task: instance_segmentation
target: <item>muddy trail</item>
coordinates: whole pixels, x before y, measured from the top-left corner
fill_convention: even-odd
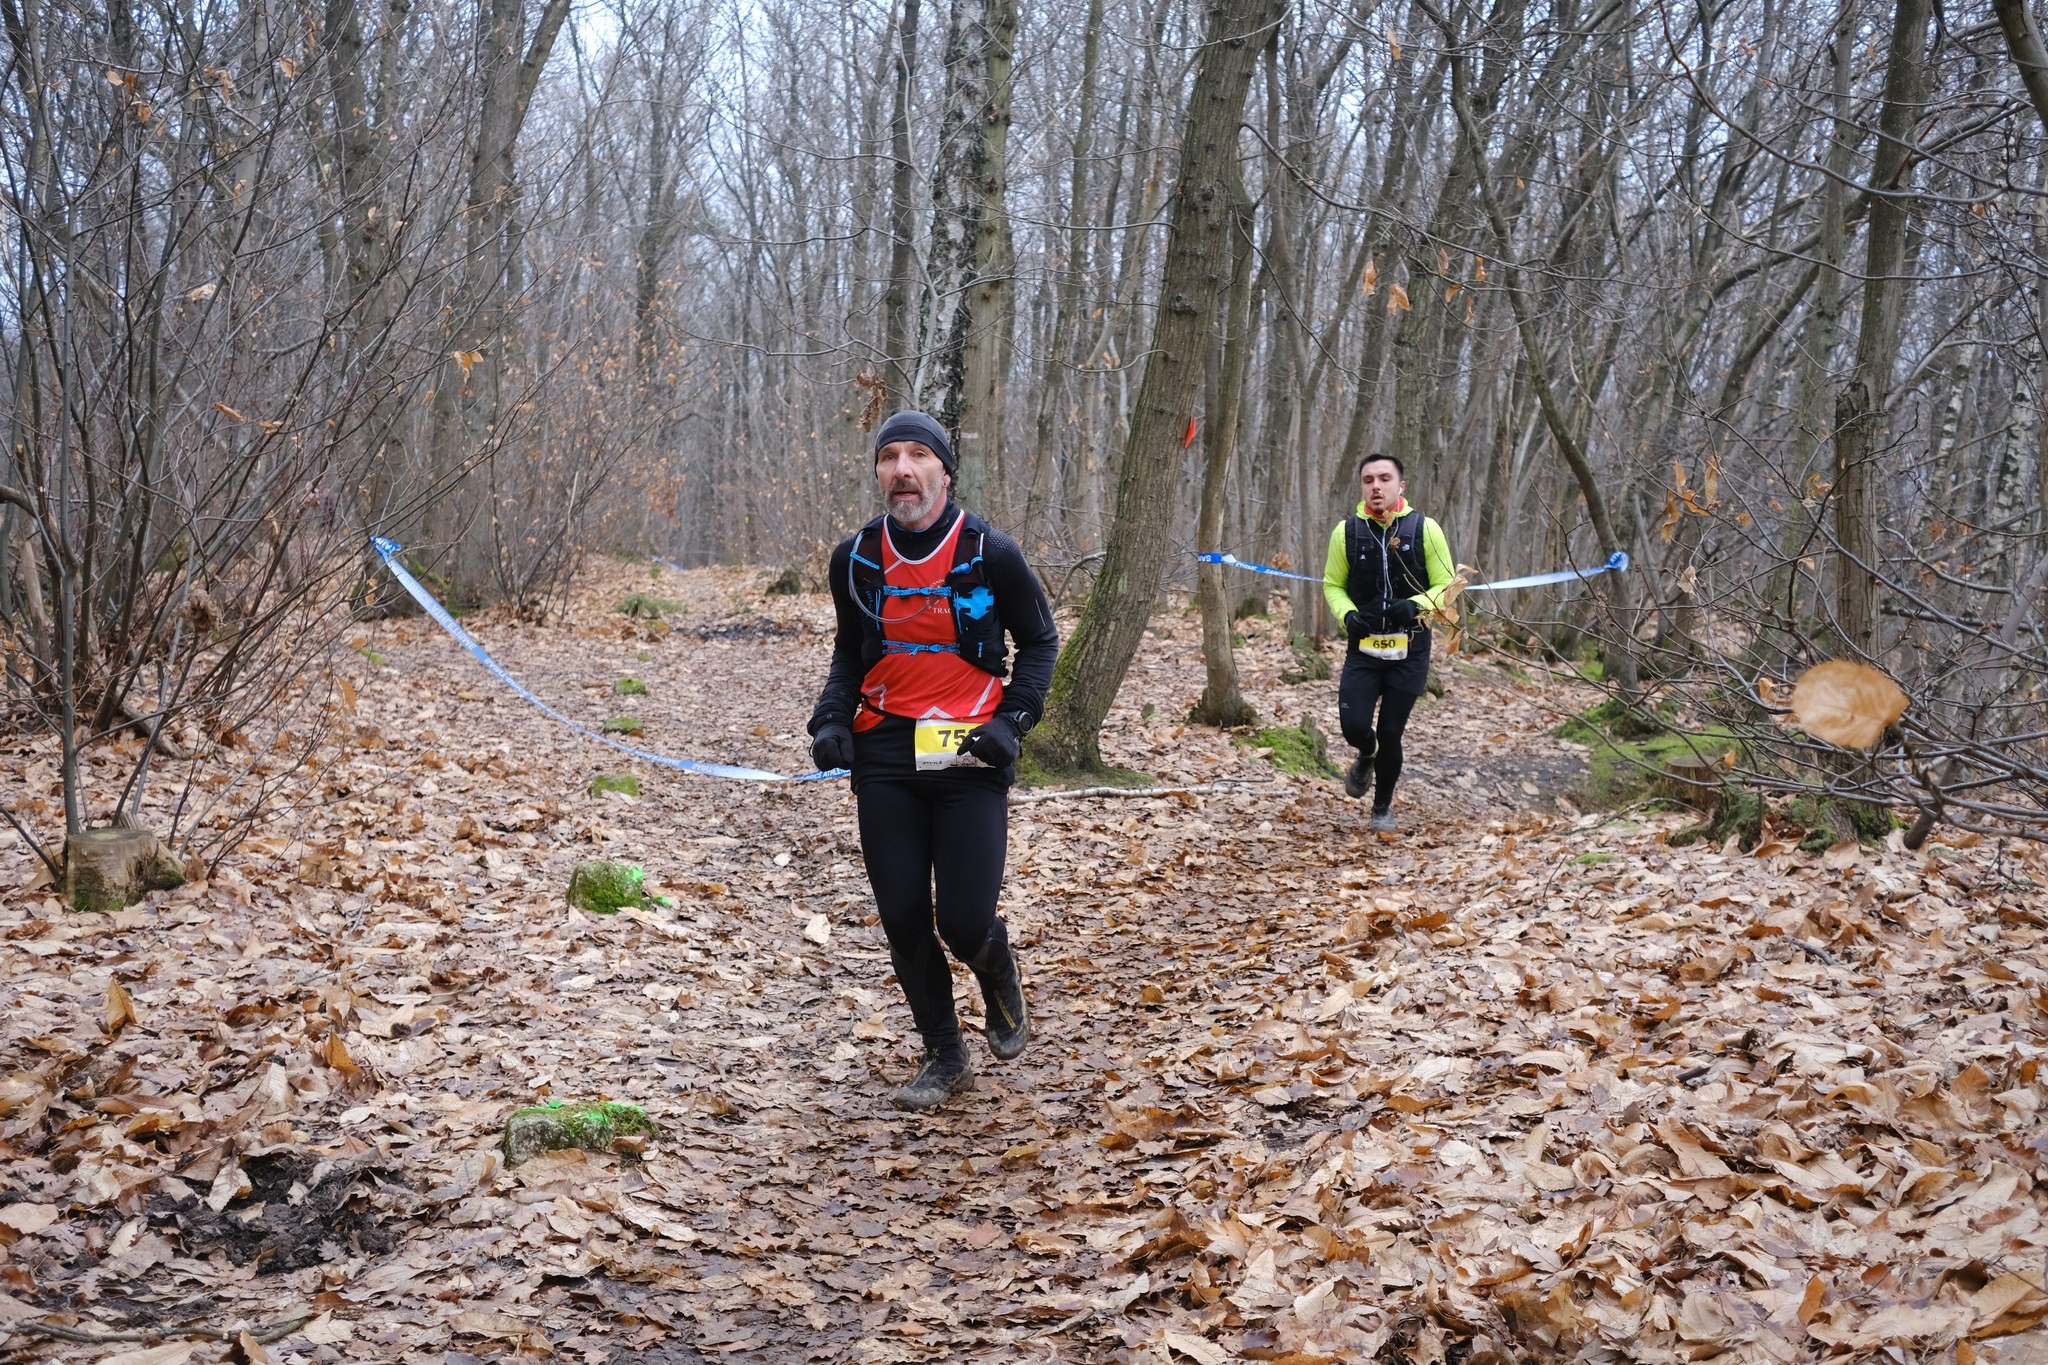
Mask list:
[[[977,1051],[978,1088],[931,1117],[889,1109],[916,1048],[870,905],[845,784],[722,783],[626,761],[528,708],[422,620],[367,625],[328,702],[333,742],[286,811],[208,880],[101,919],[64,912],[14,848],[1,854],[0,1357],[163,1365],[189,1360],[1006,1361],[2044,1360],[2041,1094],[2048,982],[2041,851],[1968,839],[1802,854],[1778,827],[1756,853],[1666,843],[1686,812],[1572,813],[1580,754],[1551,731],[1598,696],[1485,659],[1456,661],[1412,723],[1399,838],[1378,839],[1332,777],[1276,769],[1274,738],[1183,725],[1201,683],[1197,621],[1174,613],[1153,630],[1104,731],[1105,756],[1181,793],[1017,803],[1004,904],[1036,1017],[1033,1047],[1011,1064]],[[766,574],[601,565],[585,577],[564,625],[468,624],[529,687],[590,727],[631,716],[648,750],[795,773],[809,767],[803,727],[829,648],[827,599],[762,596]],[[495,1144],[518,1106],[599,1096],[641,1104],[661,1130],[641,1154],[553,1154],[507,1170]],[[1336,730],[1333,682],[1294,682],[1284,621],[1244,623],[1246,691],[1267,724]],[[592,856],[636,862],[674,906],[589,916],[562,900],[572,865]],[[5,785],[50,800],[49,755],[18,747]],[[642,795],[591,797],[594,775],[631,772]],[[658,623],[614,610],[632,591],[663,599]],[[978,1024],[979,992],[955,969],[963,1017]]]

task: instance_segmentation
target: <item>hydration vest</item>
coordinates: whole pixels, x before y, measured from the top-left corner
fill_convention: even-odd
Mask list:
[[[1000,678],[1006,674],[1007,647],[983,559],[988,529],[985,523],[962,509],[960,533],[954,542],[956,561],[946,574],[944,584],[936,587],[898,587],[885,583],[881,540],[885,516],[875,518],[860,530],[852,548],[849,564],[852,592],[869,626],[864,651],[870,653],[869,666],[884,653],[955,652],[969,663]],[[920,596],[946,598],[954,620],[955,640],[952,644],[920,644],[889,639],[882,623],[882,602],[891,597]]]
[[[1346,556],[1349,567],[1346,592],[1361,609],[1385,605],[1392,600],[1424,594],[1430,587],[1424,539],[1424,516],[1413,508],[1380,531],[1377,524],[1355,514],[1348,518],[1345,527]]]

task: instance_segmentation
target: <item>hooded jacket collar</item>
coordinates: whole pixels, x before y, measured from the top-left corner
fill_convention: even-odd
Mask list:
[[[1399,505],[1391,515],[1385,518],[1379,518],[1370,513],[1363,499],[1360,499],[1356,506],[1356,514],[1362,518],[1366,519],[1383,528],[1388,526],[1412,510],[1410,505],[1404,497]]]

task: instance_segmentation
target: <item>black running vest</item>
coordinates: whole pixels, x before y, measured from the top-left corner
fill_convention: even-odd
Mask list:
[[[849,563],[852,593],[862,610],[865,627],[863,646],[866,667],[871,667],[886,652],[913,652],[932,648],[958,653],[968,662],[1000,678],[1006,674],[1007,646],[983,558],[989,528],[982,520],[961,509],[962,526],[955,543],[955,564],[948,570],[944,587],[929,589],[901,589],[885,584],[882,566],[883,516],[870,521],[856,536]],[[884,598],[908,594],[946,596],[953,616],[956,640],[953,646],[919,646],[888,640],[880,624]]]
[[[1424,539],[1424,516],[1412,509],[1386,526],[1384,534],[1377,523],[1353,514],[1345,524],[1346,557],[1349,567],[1347,593],[1361,610],[1383,607],[1394,600],[1426,594],[1430,586]]]

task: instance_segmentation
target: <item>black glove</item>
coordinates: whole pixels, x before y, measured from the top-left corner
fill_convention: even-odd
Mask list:
[[[1420,616],[1420,607],[1413,599],[1401,598],[1391,602],[1384,610],[1384,617],[1388,630],[1408,630],[1416,624]]]
[[[1003,768],[1014,764],[1019,754],[1024,731],[1010,716],[997,715],[988,722],[971,730],[962,740],[956,752],[974,757],[994,768]]]
[[[853,741],[850,729],[844,724],[830,723],[823,726],[814,734],[811,752],[813,761],[819,771],[830,771],[836,769],[850,769],[853,761]]]
[[[1364,613],[1355,609],[1346,614],[1344,623],[1348,639],[1354,641],[1374,633],[1371,624]]]

